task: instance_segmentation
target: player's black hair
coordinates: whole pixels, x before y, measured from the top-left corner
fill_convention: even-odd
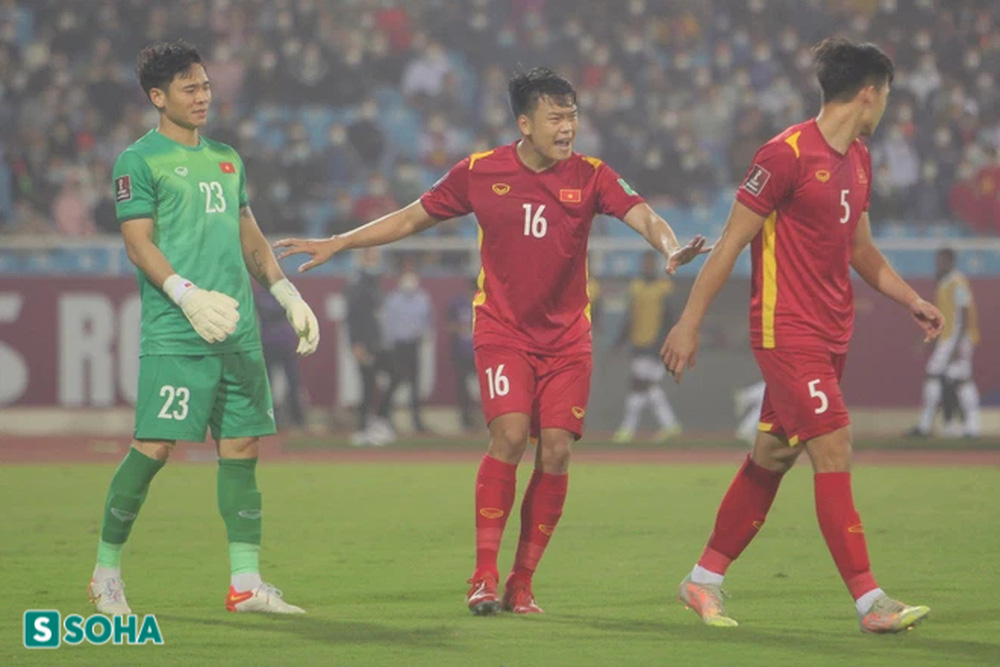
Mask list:
[[[938,256],[948,261],[952,264],[954,264],[956,260],[956,253],[954,249],[950,247],[946,247],[938,250]]]
[[[147,96],[154,87],[166,91],[176,75],[187,71],[194,64],[202,64],[203,60],[195,47],[180,39],[174,42],[162,43],[149,46],[142,50],[137,59],[136,70],[140,84]]]
[[[838,101],[843,102],[849,101],[863,88],[868,85],[880,86],[891,84],[894,78],[894,64],[887,54],[877,46],[871,43],[856,44],[844,38],[827,38],[812,48],[812,53],[815,70],[822,92],[823,103]]]
[[[550,68],[544,67],[537,67],[526,71],[519,69],[510,78],[508,82],[508,88],[511,106],[515,119],[523,114],[529,114],[536,108],[539,98],[548,97],[558,106],[568,107],[576,105],[577,101],[576,91],[568,80],[560,76]]]

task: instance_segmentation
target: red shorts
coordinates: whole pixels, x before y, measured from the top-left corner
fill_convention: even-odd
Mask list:
[[[850,419],[840,388],[840,383],[847,355],[829,352],[821,349],[798,348],[794,349],[754,349],[754,353],[766,384],[760,420],[760,430],[788,438],[789,444],[793,445],[850,425]]]
[[[528,414],[531,419],[531,435],[537,438],[542,428],[559,428],[569,431],[579,438],[582,434],[589,394],[593,355],[589,352],[560,355],[539,355],[507,347],[487,345],[476,349],[475,358],[481,393],[483,410],[487,424],[500,415],[517,412]]]

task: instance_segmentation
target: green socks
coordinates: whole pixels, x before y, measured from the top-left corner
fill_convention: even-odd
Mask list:
[[[233,459],[219,458],[217,488],[219,511],[225,523],[229,545],[231,572],[235,581],[243,585],[237,590],[246,590],[259,583],[259,556],[261,537],[261,495],[257,488],[255,474],[257,459]],[[110,576],[119,570],[123,546],[147,495],[150,482],[165,463],[149,457],[131,447],[112,479],[106,501],[97,558],[98,573]]]
[[[232,575],[259,573],[259,557],[260,545],[235,542],[229,543],[229,550]]]
[[[99,543],[97,558],[97,566],[103,568],[116,569],[120,569],[120,564],[122,552],[124,544],[113,544],[100,540]]]
[[[220,458],[218,462],[218,501],[219,511],[225,523],[229,545],[231,573],[235,579],[244,580],[247,575],[256,575],[259,571],[259,554],[261,539],[261,495],[256,486],[255,471],[258,459],[232,459]],[[260,577],[251,577],[256,581]],[[245,590],[242,586],[237,590]]]
[[[164,466],[165,462],[153,459],[131,447],[128,453],[119,466],[111,481],[105,505],[98,556],[99,565],[110,567],[119,567],[122,546],[127,540],[135,520],[148,492],[150,482],[159,470]]]

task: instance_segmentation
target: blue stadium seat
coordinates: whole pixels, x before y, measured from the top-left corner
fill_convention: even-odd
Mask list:
[[[334,122],[334,110],[328,107],[308,106],[299,110],[299,120],[306,130],[310,144],[314,149],[319,150],[327,146],[328,142],[327,136],[330,128]]]

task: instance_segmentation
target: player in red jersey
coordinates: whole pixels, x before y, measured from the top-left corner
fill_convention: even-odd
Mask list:
[[[736,626],[737,622],[724,614],[720,589],[725,572],[761,528],[783,475],[805,450],[814,468],[815,502],[820,527],[836,565],[854,600],[862,631],[895,632],[911,627],[930,612],[926,606],[907,606],[886,596],[872,576],[863,529],[851,495],[851,437],[849,419],[839,385],[852,328],[854,308],[849,266],[870,285],[909,310],[929,341],[940,333],[944,320],[939,310],[924,300],[895,272],[872,241],[868,211],[872,174],[869,152],[859,137],[872,135],[884,111],[894,70],[891,60],[875,46],[831,38],[814,48],[816,71],[824,100],[817,118],[788,128],[759,149],[739,191],[725,230],[699,274],[680,319],[668,335],[661,350],[664,363],[679,381],[685,369],[694,366],[700,325],[709,304],[726,281],[741,250],[752,243],[751,345],[767,385],[756,442],[721,503],[709,542],[693,571],[680,584],[680,598],[712,626]]]
[[[324,240],[280,240],[276,245],[287,249],[281,256],[305,252],[312,257],[299,270],[313,268],[341,250],[385,244],[422,231],[445,219],[475,213],[478,222],[482,268],[474,301],[474,345],[483,405],[491,441],[479,469],[476,485],[476,565],[467,599],[468,606],[476,615],[496,613],[501,607],[515,613],[539,613],[531,588],[532,576],[560,517],[566,495],[571,444],[582,435],[589,394],[591,367],[591,334],[586,265],[588,239],[594,214],[601,213],[621,218],[666,258],[666,269],[670,273],[702,252],[705,238],[698,237],[682,248],[668,224],[606,163],[572,152],[578,125],[576,95],[571,83],[548,69],[538,68],[514,76],[509,83],[511,105],[522,138],[515,143],[472,155],[457,164],[419,200],[402,209],[345,234]],[[520,539],[512,573],[507,579],[502,600],[498,596],[497,554],[505,525],[514,503],[516,468],[531,436],[538,437],[534,471],[522,502]]]

